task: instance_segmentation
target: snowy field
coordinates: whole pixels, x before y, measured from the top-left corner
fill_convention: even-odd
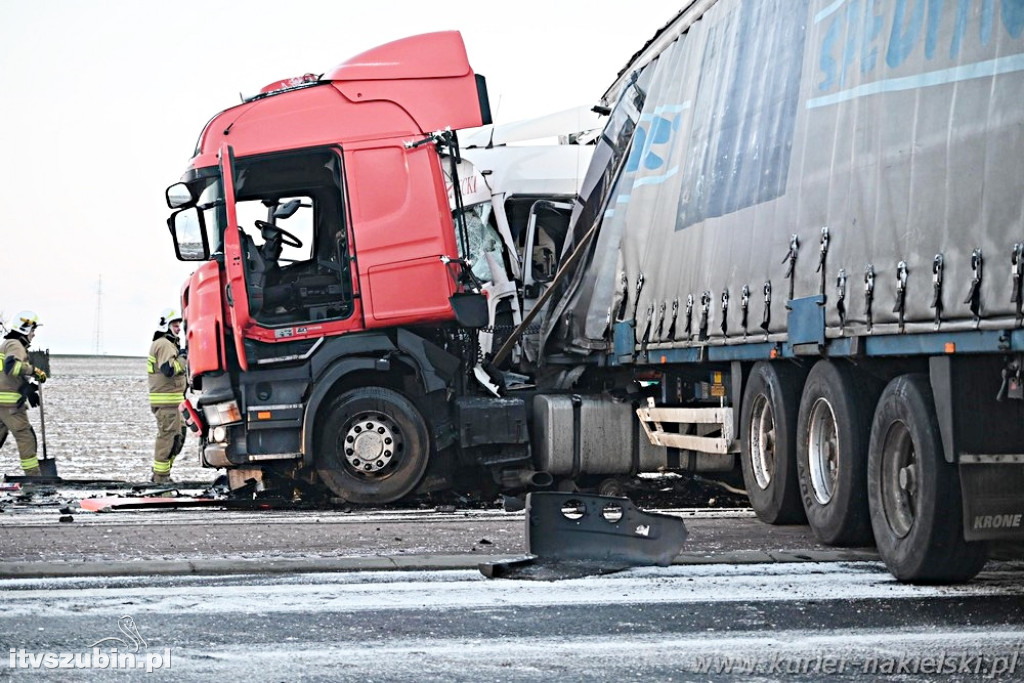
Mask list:
[[[72,356],[52,356],[51,361],[52,376],[42,388],[47,454],[58,459],[58,474],[65,479],[107,479],[140,482],[150,478],[156,423],[148,404],[145,357]],[[197,438],[189,434],[183,451],[176,460],[172,476],[176,481],[210,481],[218,471],[199,467]],[[0,473],[21,474],[17,449],[13,437],[9,437],[0,452]],[[39,440],[39,455],[43,453],[40,409],[30,409],[29,414]]]

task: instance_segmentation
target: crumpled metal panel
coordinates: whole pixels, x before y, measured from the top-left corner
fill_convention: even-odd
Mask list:
[[[535,492],[527,495],[526,514],[527,556],[480,564],[480,571],[489,578],[511,578],[541,580],[551,580],[614,572],[630,567],[654,565],[667,566],[678,556],[689,534],[681,518],[661,513],[646,512],[634,506],[630,499],[577,493]]]

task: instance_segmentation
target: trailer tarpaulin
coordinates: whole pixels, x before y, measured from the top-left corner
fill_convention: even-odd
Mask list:
[[[1024,0],[937,2],[923,0],[719,0],[625,87],[610,120],[631,137],[605,136],[610,151],[627,149],[617,165],[615,153],[596,153],[573,228],[578,238],[592,220],[603,220],[590,257],[558,312],[564,338],[580,349],[607,348],[610,322],[634,318],[638,336],[655,345],[738,342],[749,335],[785,337],[789,300],[823,295],[827,336],[1018,326],[1012,267],[1015,247],[1024,240]],[[643,84],[639,116],[628,113],[639,101],[628,93]]]

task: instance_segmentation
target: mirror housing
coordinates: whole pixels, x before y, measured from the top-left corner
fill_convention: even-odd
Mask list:
[[[166,201],[169,208],[174,209],[182,208],[195,203],[196,199],[190,187],[186,183],[180,182],[168,187],[165,192]]]
[[[176,257],[182,261],[203,261],[208,260],[210,253],[203,214],[197,207],[188,207],[175,212],[168,220],[168,225],[175,247]]]
[[[301,207],[301,200],[297,199],[294,199],[279,205],[273,210],[273,218],[288,218],[295,214],[297,210]]]

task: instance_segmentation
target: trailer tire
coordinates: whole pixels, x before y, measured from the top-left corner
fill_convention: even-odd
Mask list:
[[[987,558],[987,543],[964,541],[961,493],[957,466],[945,462],[932,392],[927,375],[896,376],[885,388],[876,408],[871,432],[867,478],[870,514],[878,551],[890,572],[900,581],[914,583],[955,583],[969,580],[981,570]]]
[[[800,495],[795,459],[795,438],[802,383],[805,374],[800,367],[759,361],[752,368],[746,384],[741,411],[741,437],[742,443],[741,462],[745,486],[751,505],[760,520],[770,524],[800,524],[806,521]]]
[[[380,387],[360,387],[341,394],[328,407],[320,431],[315,462],[319,477],[335,495],[349,502],[363,504],[381,504],[397,501],[413,491],[422,478],[429,460],[430,440],[425,421],[416,407],[408,398],[394,390]]]
[[[851,366],[822,359],[811,369],[804,386],[798,420],[797,466],[802,503],[810,526],[819,541],[831,546],[869,546],[873,542],[870,515],[867,499],[867,469],[868,447],[874,410],[881,388],[877,383],[856,376]]]

